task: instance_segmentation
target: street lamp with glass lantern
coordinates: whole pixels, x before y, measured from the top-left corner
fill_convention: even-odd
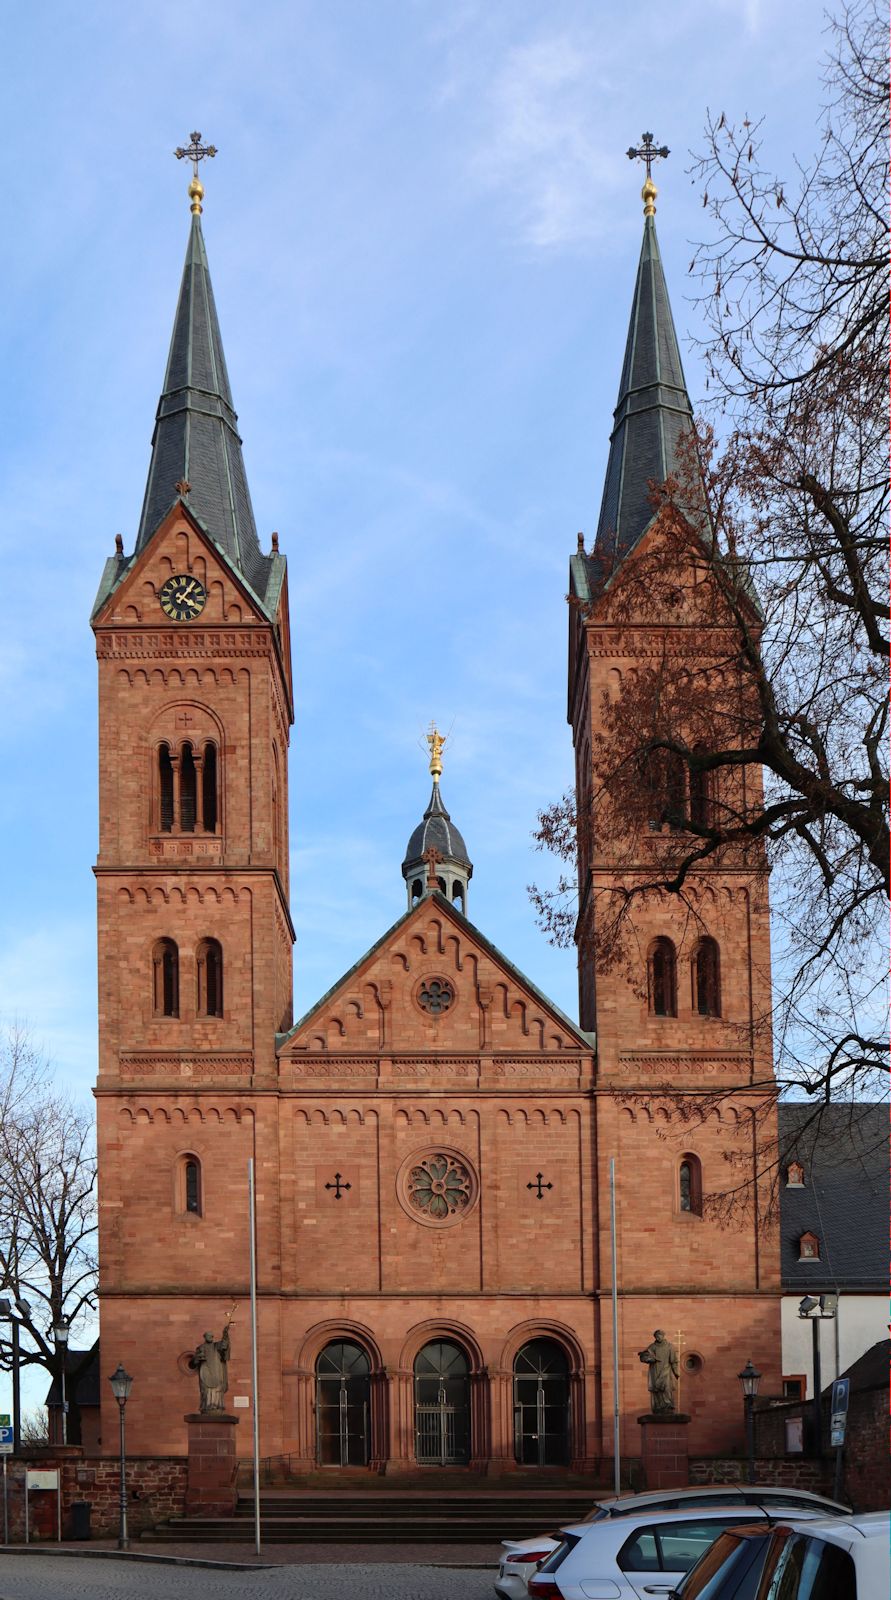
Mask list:
[[[60,1313],[53,1325],[53,1335],[57,1353],[61,1352],[61,1398],[62,1420],[62,1444],[67,1446],[68,1440],[67,1414],[68,1410],[66,1384],[67,1350],[69,1338],[70,1326],[68,1319]]]
[[[822,1456],[822,1408],[821,1404],[822,1388],[819,1324],[821,1320],[831,1320],[837,1313],[838,1297],[836,1293],[820,1294],[819,1299],[806,1295],[799,1304],[799,1318],[812,1323],[812,1352],[813,1390],[812,1403],[814,1454],[819,1460]]]
[[[762,1374],[757,1370],[749,1358],[744,1369],[738,1375],[743,1390],[745,1411],[748,1463],[747,1474],[747,1483],[754,1484],[756,1480],[755,1473],[754,1401]]]
[[[134,1380],[120,1362],[116,1370],[109,1378],[119,1408],[120,1430],[120,1514],[118,1548],[122,1550],[129,1549],[127,1521],[125,1446],[125,1406]]]

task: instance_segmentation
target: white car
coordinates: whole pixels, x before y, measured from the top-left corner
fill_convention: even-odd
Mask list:
[[[841,1519],[785,1519],[778,1525],[735,1527],[720,1535],[674,1592],[678,1600],[739,1600],[740,1595],[757,1595],[760,1600],[867,1600],[888,1600],[891,1588],[891,1514],[883,1512]]]
[[[648,1600],[652,1596],[667,1598],[720,1534],[730,1527],[737,1529],[758,1525],[762,1529],[780,1520],[787,1524],[791,1515],[803,1525],[811,1519],[798,1509],[772,1507],[769,1512],[755,1504],[743,1510],[736,1506],[697,1510],[648,1512],[578,1524],[562,1530],[562,1542],[528,1582],[529,1600],[624,1600]]]
[[[608,1497],[597,1503],[583,1520],[587,1523],[649,1511],[707,1509],[729,1505],[741,1509],[751,1504],[770,1512],[774,1506],[781,1506],[791,1514],[796,1510],[821,1516],[850,1515],[850,1508],[838,1502],[801,1490],[730,1484],[624,1494]],[[526,1600],[529,1579],[561,1542],[560,1534],[547,1534],[520,1540],[502,1540],[503,1553],[494,1586],[500,1600]]]

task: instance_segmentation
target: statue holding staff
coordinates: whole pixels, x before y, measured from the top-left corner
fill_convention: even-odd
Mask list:
[[[229,1331],[233,1321],[235,1306],[227,1316],[221,1339],[215,1340],[212,1332],[206,1331],[202,1342],[198,1345],[188,1361],[189,1368],[198,1373],[200,1400],[199,1409],[201,1413],[223,1412],[225,1408],[224,1396],[228,1388],[228,1375],[227,1368],[230,1355],[230,1340]]]

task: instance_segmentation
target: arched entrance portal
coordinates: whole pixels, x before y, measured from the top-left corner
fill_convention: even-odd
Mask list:
[[[419,1352],[414,1362],[416,1458],[419,1464],[447,1466],[467,1463],[470,1453],[469,1366],[467,1356],[459,1346],[449,1341],[440,1340],[428,1343]]]
[[[539,1467],[565,1465],[569,1458],[570,1429],[569,1408],[569,1370],[566,1352],[552,1339],[538,1338],[521,1347],[514,1361],[515,1456],[519,1464]]]
[[[356,1343],[337,1341],[328,1344],[320,1353],[316,1363],[317,1462],[324,1466],[365,1466],[369,1458],[370,1366],[368,1356]]]

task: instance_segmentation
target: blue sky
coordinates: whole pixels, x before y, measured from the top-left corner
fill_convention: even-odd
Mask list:
[[[634,5],[518,0],[293,0],[191,9],[169,3],[45,3],[7,13],[0,163],[7,220],[0,311],[6,404],[0,442],[0,553],[6,602],[0,654],[4,892],[0,906],[0,1014],[26,1018],[77,1092],[86,1095],[95,1072],[96,682],[88,612],[116,532],[133,548],[188,225],[187,170],[171,153],[197,127],[221,152],[206,168],[205,234],[261,542],[276,528],[289,561],[297,712],[290,764],[297,1012],[305,1010],[404,909],[400,859],[430,790],[421,742],[431,716],[451,732],[442,792],[475,861],[469,916],[566,1011],[577,1011],[573,956],[550,949],[535,926],[525,885],[544,870],[529,841],[537,811],[572,780],[565,712],[567,561],[579,530],[594,533],[641,228],[640,177],[623,153],[649,127],[674,153],[660,171],[658,228],[682,345],[699,325],[685,271],[705,216],[686,170],[708,108],[768,119],[770,157],[782,173],[812,148],[820,104],[821,12],[817,0],[638,0]],[[693,401],[703,393],[700,366],[685,356]]]

